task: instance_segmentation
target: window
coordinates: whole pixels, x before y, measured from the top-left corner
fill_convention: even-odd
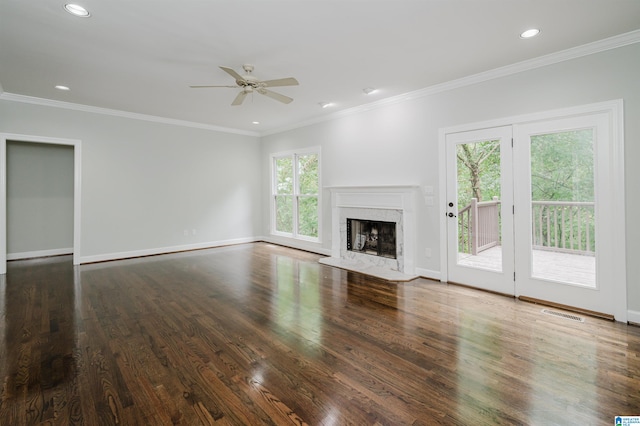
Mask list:
[[[319,171],[319,154],[317,150],[273,155],[272,216],[272,233],[313,241],[319,241],[319,221],[320,201],[319,190],[320,186]]]

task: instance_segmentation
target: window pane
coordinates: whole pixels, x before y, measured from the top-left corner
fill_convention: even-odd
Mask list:
[[[299,184],[300,194],[318,194],[318,154],[310,154],[308,155],[302,155],[298,157]]]
[[[293,194],[293,163],[291,157],[284,157],[275,159],[276,173],[276,183],[275,188],[276,194]]]
[[[318,196],[299,196],[298,213],[299,220],[298,227],[298,234],[311,237],[318,237]]]
[[[531,151],[532,277],[595,287],[596,283],[595,276],[596,267],[595,256],[596,249],[594,163],[594,138],[592,129],[578,130],[531,136]]]
[[[280,232],[293,233],[293,196],[285,196],[275,195],[276,221],[276,230]]]

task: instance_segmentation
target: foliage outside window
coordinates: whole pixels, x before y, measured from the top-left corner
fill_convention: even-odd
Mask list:
[[[533,236],[534,244],[539,247],[557,247],[568,248],[592,254],[595,250],[595,225],[594,162],[593,129],[584,129],[532,136],[530,145],[532,218],[538,224]],[[478,203],[501,199],[500,178],[500,143],[496,140],[460,144],[456,147],[457,165],[458,202],[459,212],[469,205],[474,197]],[[461,221],[459,231],[459,252],[468,252],[468,223]]]
[[[593,255],[596,249],[595,228],[595,189],[594,140],[593,128],[531,136],[531,174],[532,214],[535,222],[533,239],[536,246],[543,247],[562,247]]]
[[[274,233],[282,234],[296,238],[318,240],[319,236],[319,156],[317,152],[305,152],[273,157],[273,225]]]

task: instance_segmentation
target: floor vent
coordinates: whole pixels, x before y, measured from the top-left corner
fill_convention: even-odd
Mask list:
[[[547,309],[542,309],[542,311],[541,312],[545,314],[563,318],[578,322],[584,322],[584,318],[575,315],[559,312]]]

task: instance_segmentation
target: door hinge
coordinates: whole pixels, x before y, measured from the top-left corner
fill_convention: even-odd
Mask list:
[[[516,206],[512,205],[512,214],[515,214],[515,207]]]
[[[514,144],[514,140],[515,139],[511,138],[511,145],[513,149]]]
[[[513,278],[514,282],[516,279],[516,273],[514,270]]]

